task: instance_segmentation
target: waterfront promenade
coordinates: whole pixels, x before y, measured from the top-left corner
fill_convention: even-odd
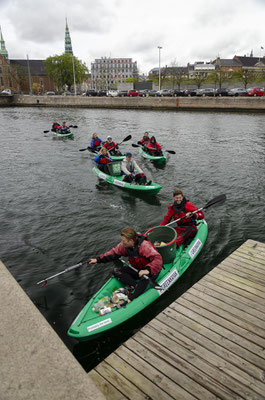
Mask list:
[[[0,106],[35,107],[66,107],[89,108],[131,109],[169,110],[176,111],[192,111],[196,110],[203,111],[244,111],[265,112],[265,96],[261,97],[98,97],[76,96],[41,96],[15,95],[13,96],[0,96]]]

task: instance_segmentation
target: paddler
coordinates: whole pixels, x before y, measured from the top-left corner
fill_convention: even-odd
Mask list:
[[[146,149],[146,150],[150,155],[155,156],[162,156],[162,149],[161,145],[157,142],[155,137],[153,136],[152,136],[149,143],[147,144]]]
[[[138,233],[131,227],[129,226],[121,230],[121,242],[115,247],[105,253],[100,255],[96,258],[92,258],[89,262],[89,264],[105,263],[116,260],[123,256],[127,257],[132,267],[136,268],[140,272],[136,272],[127,266],[122,266],[121,268],[115,267],[113,273],[116,278],[126,285],[127,285],[135,289],[129,293],[129,301],[133,300],[142,294],[145,290],[148,284],[148,279],[144,279],[142,275],[148,275],[153,281],[157,278],[162,268],[163,263],[162,258],[152,243],[148,240],[146,236]]]
[[[149,134],[148,132],[145,132],[142,139],[136,143],[138,143],[138,144],[143,146],[146,147],[150,141]]]
[[[107,136],[107,141],[104,143],[103,147],[104,147],[109,151],[110,155],[117,156],[122,155],[120,151],[118,150],[119,148],[119,146],[113,141],[111,136]]]
[[[107,166],[112,160],[109,153],[105,147],[102,147],[98,154],[94,159],[94,163],[95,161],[97,163],[97,167],[103,172],[109,174],[108,166]]]
[[[60,124],[56,121],[58,120],[54,120],[51,130],[51,131],[55,132],[60,128]]]
[[[127,151],[126,155],[121,164],[121,169],[123,176],[123,181],[131,183],[135,180],[135,183],[142,184],[146,185],[147,183],[146,177],[145,175],[139,166],[136,162],[132,157],[132,153],[128,152]],[[150,181],[149,184],[151,183]]]
[[[98,151],[99,151],[101,146],[102,140],[98,137],[97,133],[93,133],[90,145],[91,149],[91,150]]]
[[[68,125],[67,127],[65,120],[62,124],[62,126],[59,126],[58,131],[60,134],[66,134],[70,133],[70,129]]]
[[[173,228],[177,231],[177,235],[176,244],[178,248],[183,243],[189,238],[193,238],[196,234],[197,230],[196,223],[196,219],[200,220],[204,219],[204,215],[203,211],[199,211],[193,214],[197,209],[189,200],[185,198],[183,192],[179,189],[175,189],[173,192],[174,203],[168,207],[168,211],[163,220],[160,226],[164,226],[168,224],[172,220],[170,219],[176,220],[180,218],[185,217],[180,221],[176,224],[179,224]]]

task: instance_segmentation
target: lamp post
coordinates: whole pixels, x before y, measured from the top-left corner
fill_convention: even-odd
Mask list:
[[[161,78],[160,63],[160,50],[163,48],[160,46],[158,46],[159,52],[159,90],[161,90]]]

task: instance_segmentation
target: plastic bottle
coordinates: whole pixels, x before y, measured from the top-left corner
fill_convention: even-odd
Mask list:
[[[104,307],[106,308],[102,308],[99,312],[99,316],[100,314],[101,316],[112,312],[112,308],[110,307]]]
[[[109,303],[110,299],[108,296],[106,296],[100,300],[96,303],[94,305],[92,309],[93,311],[98,312],[99,312],[99,310],[103,308]]]

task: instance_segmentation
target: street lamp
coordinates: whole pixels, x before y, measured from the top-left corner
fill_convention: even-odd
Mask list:
[[[160,50],[163,48],[160,46],[158,46],[159,52],[159,91],[161,88],[161,78],[160,63]]]

